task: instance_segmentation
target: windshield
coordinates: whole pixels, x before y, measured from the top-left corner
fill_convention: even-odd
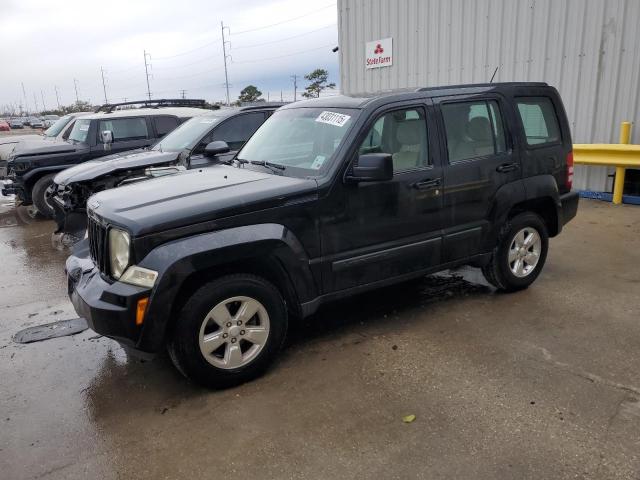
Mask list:
[[[353,109],[319,108],[295,108],[277,111],[261,126],[245,145],[238,155],[238,159],[253,162],[266,162],[286,166],[285,173],[314,176],[327,169],[331,163],[333,155],[340,145],[346,133],[355,121],[358,111]]]
[[[89,129],[91,121],[90,119],[81,119],[76,121],[69,136],[69,139],[77,142],[84,143],[86,142]]]
[[[151,149],[153,150],[167,152],[179,152],[187,149],[192,150],[198,144],[202,137],[212,129],[224,116],[218,116],[208,115],[201,117],[195,117],[187,121],[168,134]]]
[[[63,129],[67,125],[71,119],[71,116],[64,116],[58,120],[47,129],[44,133],[45,136],[50,137],[56,137]]]

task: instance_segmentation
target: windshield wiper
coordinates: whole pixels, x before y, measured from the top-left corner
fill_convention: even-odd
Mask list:
[[[286,169],[286,166],[266,161],[260,161],[252,160],[248,162],[253,165],[257,165],[269,168],[273,170],[275,169],[280,170],[282,171]]]

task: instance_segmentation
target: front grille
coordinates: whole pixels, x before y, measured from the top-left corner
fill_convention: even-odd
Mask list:
[[[88,216],[88,238],[91,258],[102,273],[107,274],[108,270],[107,228],[91,215]]]

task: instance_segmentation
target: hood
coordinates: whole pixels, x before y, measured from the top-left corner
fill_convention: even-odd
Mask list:
[[[55,141],[45,140],[41,137],[33,140],[29,139],[21,142],[16,145],[13,152],[15,156],[33,156],[50,154],[71,153],[76,152],[79,148],[87,148],[79,146],[82,144],[75,145],[65,141]]]
[[[19,142],[24,141],[37,141],[43,138],[41,135],[13,135],[0,137],[0,160],[7,160],[11,153]]]
[[[11,135],[0,137],[0,145],[11,144],[17,143],[22,141],[37,140],[44,138],[44,135],[28,134],[26,135]]]
[[[73,183],[91,181],[121,171],[158,166],[176,161],[179,155],[177,152],[163,152],[137,149],[139,150],[129,151],[103,157],[98,160],[94,160],[82,163],[62,171],[54,178],[54,182],[59,185],[68,185]]]
[[[97,193],[90,198],[87,204],[89,210],[111,222],[127,228],[134,237],[226,217],[279,206],[316,192],[317,184],[315,180],[288,177],[224,165],[216,165],[207,168],[191,170]]]

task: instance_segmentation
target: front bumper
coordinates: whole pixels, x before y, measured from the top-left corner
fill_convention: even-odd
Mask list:
[[[86,209],[74,210],[70,210],[62,198],[61,199],[57,193],[54,193],[51,198],[51,204],[54,210],[54,219],[57,225],[56,233],[66,233],[78,238],[82,238],[87,230],[88,219]]]
[[[565,194],[560,195],[561,208],[559,213],[561,217],[560,221],[561,225],[564,225],[574,218],[576,216],[579,202],[579,197],[578,193],[573,191]]]
[[[96,332],[117,341],[126,347],[135,349],[141,337],[142,327],[135,324],[137,303],[139,299],[150,295],[150,290],[145,288],[126,284],[121,282],[112,283],[103,278],[98,269],[89,256],[87,241],[82,241],[76,248],[73,255],[68,258],[65,267],[68,280],[68,294],[73,305],[79,316],[85,318],[90,328]]]

